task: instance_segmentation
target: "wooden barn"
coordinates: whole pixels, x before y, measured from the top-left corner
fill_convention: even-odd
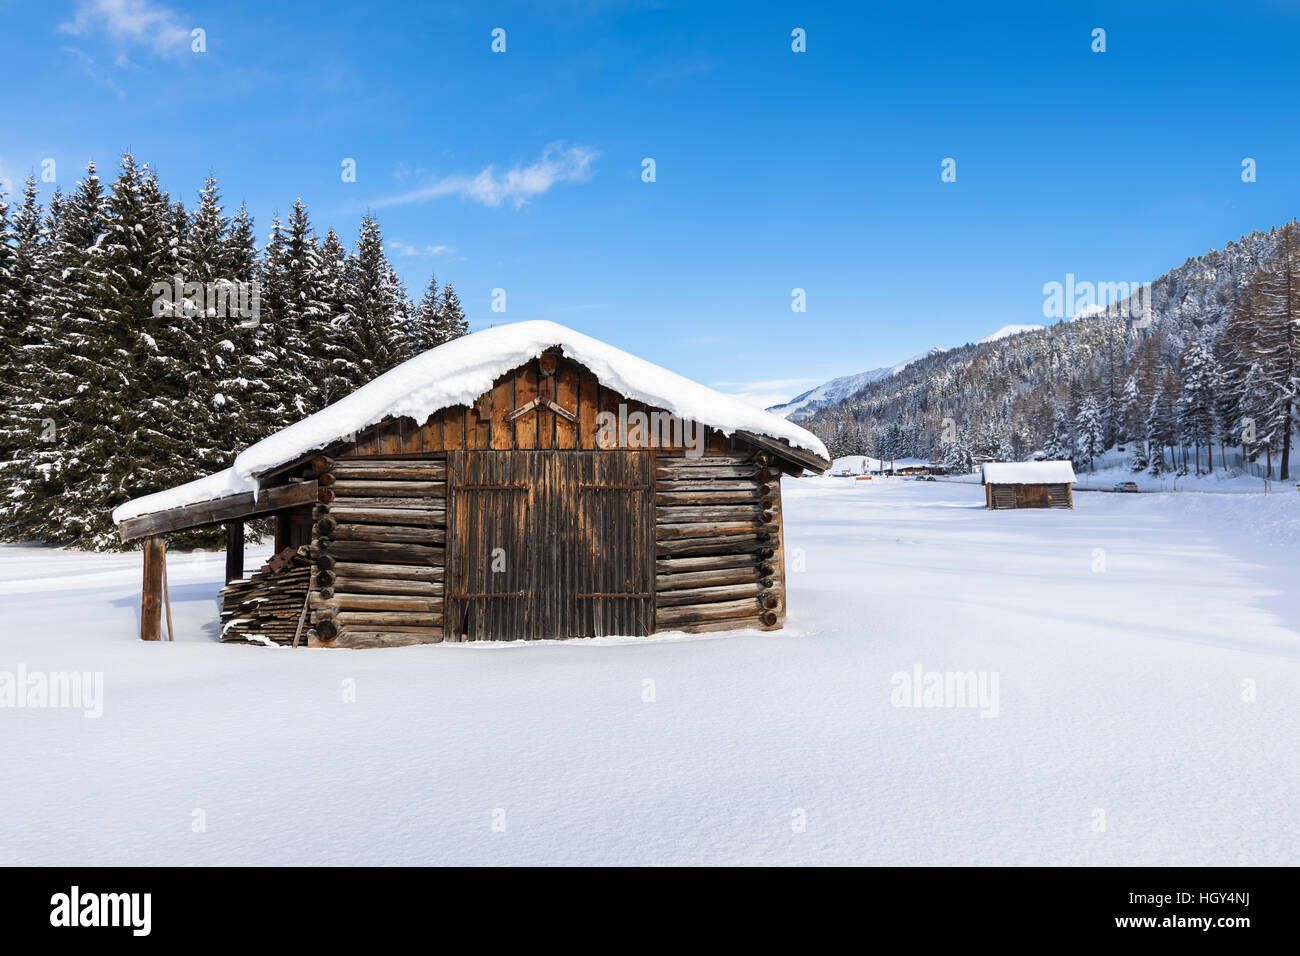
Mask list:
[[[125,504],[113,513],[123,540],[144,542],[143,639],[159,640],[165,599],[165,534],[224,523],[228,543],[221,639],[265,644],[356,648],[450,641],[537,639],[781,627],[786,613],[781,477],[829,467],[823,444],[800,427],[552,322],[524,322],[480,331],[424,353],[317,413],[248,448],[223,472]],[[262,568],[246,576],[242,564],[245,521],[262,515],[275,518],[274,557]]]
[[[982,465],[982,478],[986,491],[986,505],[991,509],[1024,508],[1073,508],[1072,486],[1076,479],[1070,461],[1032,461],[1028,462],[987,462]]]

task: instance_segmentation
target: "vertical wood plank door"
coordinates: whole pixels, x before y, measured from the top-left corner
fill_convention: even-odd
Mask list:
[[[572,523],[573,553],[579,561],[576,578],[576,616],[572,622],[581,636],[646,635],[653,632],[654,528],[653,453],[620,451],[612,452],[586,452],[565,456],[577,486],[570,499],[574,503],[576,520]]]
[[[507,640],[650,634],[653,629],[653,534],[652,455],[644,452],[502,451],[454,451],[449,453],[449,527],[447,633],[452,640]]]

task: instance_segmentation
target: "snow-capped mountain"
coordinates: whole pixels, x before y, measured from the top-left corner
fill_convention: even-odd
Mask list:
[[[1051,457],[1091,457],[1079,447],[1079,434],[1103,448],[1120,440],[1142,441],[1157,453],[1152,468],[1192,467],[1181,410],[1188,395],[1210,395],[1205,421],[1233,420],[1253,397],[1240,386],[1252,371],[1286,366],[1271,364],[1278,353],[1262,346],[1256,330],[1269,322],[1281,342],[1286,318],[1244,295],[1251,288],[1287,280],[1294,252],[1278,252],[1284,237],[1300,225],[1257,231],[1170,269],[1147,285],[1141,299],[1078,307],[1073,318],[1042,327],[1010,324],[983,339],[914,361],[893,375],[882,376],[836,402],[824,403],[798,421],[823,440],[834,459],[847,455],[946,456],[962,466],[981,456],[1020,461],[1036,450],[1050,451]],[[1196,374],[1209,363],[1227,371],[1215,385],[1198,389]],[[1286,417],[1285,371],[1277,371],[1269,392]]]
[[[913,362],[946,351],[938,346],[897,364],[834,379],[797,396],[786,403],[768,407],[768,411],[794,422],[805,419],[821,408],[839,401],[871,384],[901,371]]]
[[[867,386],[900,372],[918,360],[948,351],[942,347],[935,346],[925,352],[893,365],[834,379],[801,394],[785,403],[767,407],[768,411],[794,422],[806,419],[819,409],[836,403]],[[989,343],[1024,332],[1041,330],[1044,326],[1037,325],[1007,325],[980,340],[978,344]]]

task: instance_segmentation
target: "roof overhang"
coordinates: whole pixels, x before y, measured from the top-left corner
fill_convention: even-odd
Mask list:
[[[831,462],[808,450],[795,447],[782,440],[742,430],[738,430],[735,434],[738,438],[770,453],[802,469],[806,468],[822,475],[831,466]]]
[[[312,504],[318,500],[318,483],[315,479],[252,492],[242,493],[146,514],[122,520],[117,528],[123,542],[146,537],[261,516],[290,508]]]

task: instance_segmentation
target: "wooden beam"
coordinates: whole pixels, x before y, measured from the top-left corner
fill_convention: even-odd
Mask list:
[[[251,493],[243,493],[123,520],[119,526],[120,537],[124,541],[210,525],[272,513],[285,508],[314,503],[317,499],[318,485],[315,479],[273,488],[263,489],[255,496]]]
[[[244,572],[244,558],[245,526],[242,520],[226,522],[226,551],[225,580],[227,584],[243,578]]]
[[[772,453],[788,461],[822,474],[830,467],[831,462],[808,450],[794,447],[780,440],[738,429],[734,434],[740,439]]]
[[[143,575],[141,617],[141,639],[145,641],[157,641],[161,639],[162,585],[164,553],[163,537],[155,535],[146,538],[143,543]]]
[[[284,512],[277,512],[274,516],[274,526],[273,553],[278,554],[289,546],[290,530],[290,524],[289,515]]]

